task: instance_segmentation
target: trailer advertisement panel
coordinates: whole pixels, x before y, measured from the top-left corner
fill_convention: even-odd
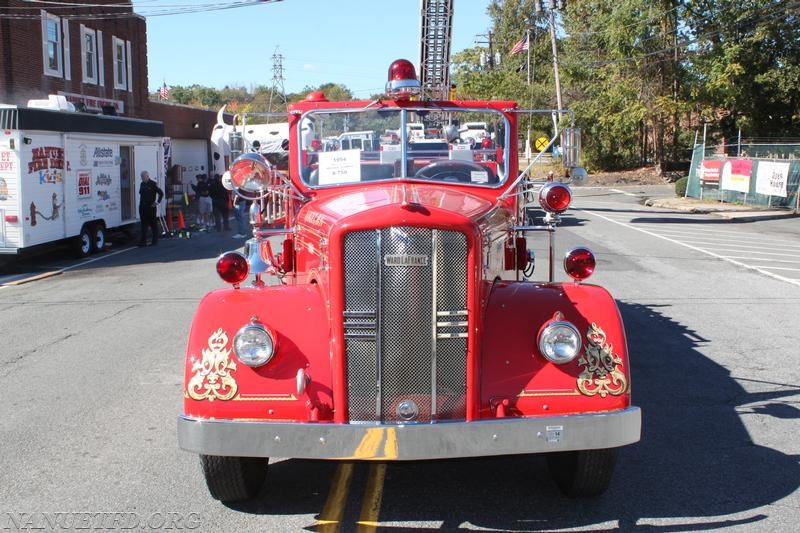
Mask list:
[[[10,241],[19,242],[19,226],[18,222],[21,217],[19,206],[19,160],[16,152],[10,148],[10,139],[3,138],[3,142],[0,146],[0,248],[8,247]],[[10,220],[17,220],[16,224],[8,223],[6,217]]]
[[[67,142],[67,154],[70,168],[67,172],[67,233],[77,234],[85,222],[102,218],[108,228],[121,224],[120,205],[120,154],[119,143],[85,136],[69,136]]]
[[[26,247],[65,238],[65,191],[64,187],[65,169],[65,160],[62,134],[37,134],[26,137],[31,143],[21,145],[20,156],[20,187],[23,192],[21,200],[23,242]]]

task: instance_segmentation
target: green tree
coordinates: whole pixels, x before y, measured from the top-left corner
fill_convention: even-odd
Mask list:
[[[701,112],[725,138],[737,137],[740,127],[744,135],[753,137],[796,136],[800,134],[800,11],[795,3],[776,0],[688,0],[686,4],[687,50],[697,82],[692,88],[692,96]]]
[[[565,20],[564,58],[562,62],[578,119],[585,135],[585,154],[588,163],[604,168],[626,168],[651,162],[661,165],[665,160],[665,139],[670,138],[673,144],[670,150],[673,154],[678,152],[674,144],[678,138],[678,113],[683,107],[682,96],[678,90],[681,73],[676,57],[677,7],[673,0],[654,2],[643,0],[597,0],[570,4]]]

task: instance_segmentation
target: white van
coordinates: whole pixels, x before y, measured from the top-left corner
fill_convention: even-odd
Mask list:
[[[488,136],[487,125],[485,122],[465,122],[459,129],[459,136],[461,140],[466,141],[472,138],[474,142],[479,142],[484,138]]]
[[[407,134],[409,140],[420,139],[425,139],[425,127],[423,123],[407,123]]]
[[[354,149],[359,149],[369,151],[377,151],[378,149],[379,143],[374,131],[356,131],[343,133],[338,137],[339,145],[339,149],[343,150]]]

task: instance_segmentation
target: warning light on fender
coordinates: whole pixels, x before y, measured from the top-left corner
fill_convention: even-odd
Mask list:
[[[249,266],[246,257],[241,253],[237,251],[231,251],[223,254],[218,258],[216,266],[217,272],[222,280],[237,287],[247,276],[249,272]]]
[[[567,274],[575,280],[579,282],[586,279],[592,275],[594,271],[596,263],[594,255],[588,248],[579,247],[571,250],[566,253],[564,261],[564,269]]]

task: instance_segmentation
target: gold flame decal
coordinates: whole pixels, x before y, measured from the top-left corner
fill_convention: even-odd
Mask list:
[[[621,368],[622,361],[620,357],[613,353],[613,346],[606,343],[606,333],[593,322],[586,336],[588,341],[585,353],[577,363],[585,368],[579,376],[577,382],[578,389],[585,395],[590,396],[599,395],[604,398],[609,394],[616,397],[627,391],[628,385],[625,375]]]
[[[188,383],[187,390],[189,396],[195,400],[229,400],[235,396],[238,388],[237,384],[230,372],[236,370],[236,363],[229,359],[231,349],[227,347],[229,339],[225,332],[220,328],[208,338],[208,348],[202,349],[202,360],[194,360],[192,370],[195,374]]]

